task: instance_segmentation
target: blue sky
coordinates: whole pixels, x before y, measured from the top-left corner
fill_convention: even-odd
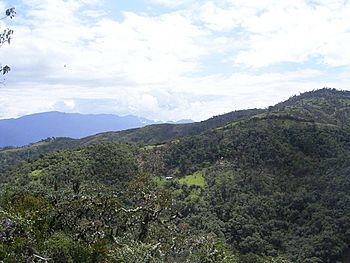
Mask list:
[[[350,90],[350,2],[342,0],[320,0],[316,1],[302,0],[216,0],[208,1],[180,0],[176,1],[164,0],[13,0],[0,2],[0,11],[15,5],[17,13],[15,19],[1,21],[1,28],[10,27],[16,30],[11,44],[0,47],[0,62],[12,66],[12,72],[6,76],[5,84],[0,89],[0,118],[16,117],[30,113],[56,110],[60,111],[86,113],[112,113],[120,115],[132,114],[158,120],[172,120],[187,119],[202,120],[215,115],[238,109],[269,106],[301,92],[327,87]]]

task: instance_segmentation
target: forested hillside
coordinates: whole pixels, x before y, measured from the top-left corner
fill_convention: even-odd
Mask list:
[[[36,159],[41,155],[60,150],[77,148],[103,142],[117,142],[145,144],[160,144],[182,137],[198,134],[211,129],[216,128],[236,120],[247,118],[263,112],[266,110],[254,109],[249,110],[236,111],[221,115],[201,122],[181,124],[166,124],[150,125],[146,127],[137,129],[133,129],[117,132],[106,132],[80,139],[64,138],[48,138],[37,143],[22,147],[6,147],[0,150],[0,181],[8,171],[12,167],[23,161],[31,161]]]
[[[0,229],[0,260],[7,262],[47,261],[52,262],[241,262],[246,263],[281,262],[349,262],[350,240],[350,93],[327,89],[302,94],[264,110],[238,111],[199,123],[179,125],[158,125],[116,133],[101,134],[79,140],[63,139],[48,140],[23,148],[4,149],[0,153],[1,170]]]

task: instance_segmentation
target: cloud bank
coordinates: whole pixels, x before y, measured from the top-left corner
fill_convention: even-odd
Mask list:
[[[54,110],[85,113],[113,113],[122,115],[131,114],[159,120],[175,120],[187,118],[198,120],[233,110],[254,107],[266,107],[301,92],[326,86],[341,89],[349,89],[350,47],[350,3],[346,1],[331,0],[311,1],[306,0],[266,1],[251,0],[241,1],[222,0],[218,1],[192,1],[142,0],[142,5],[121,7],[117,1],[75,0],[21,0],[16,3],[17,15],[14,20],[1,22],[1,27],[10,26],[15,30],[13,44],[0,48],[1,63],[10,64],[13,70],[6,78],[5,85],[0,88],[0,118],[14,117],[35,112]],[[6,1],[0,4],[2,11],[12,3]],[[113,10],[106,7],[113,6]]]

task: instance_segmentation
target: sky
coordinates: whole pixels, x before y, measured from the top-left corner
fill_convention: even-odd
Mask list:
[[[15,30],[11,44],[0,46],[0,64],[11,66],[11,71],[0,86],[0,118],[11,118],[38,112],[55,111],[86,113],[110,113],[120,115],[130,114],[163,121],[189,119],[197,121],[235,110],[251,108],[264,108],[303,92],[328,87],[344,90],[350,90],[350,0],[228,0],[197,1],[193,0],[10,0],[6,1],[0,0],[0,10],[15,6],[17,13],[14,19],[0,20],[1,29],[9,27]]]

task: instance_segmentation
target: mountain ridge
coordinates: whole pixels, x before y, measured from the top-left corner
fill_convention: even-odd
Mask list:
[[[91,114],[69,113],[54,111],[46,112],[27,115],[17,118],[13,118],[0,120],[0,147],[13,146],[22,146],[42,140],[51,137],[60,137],[81,138],[98,133],[110,131],[118,131],[133,128],[139,128],[151,124],[162,123],[141,117],[134,116],[132,115],[120,116],[112,114]],[[181,120],[181,122],[192,122],[189,120]]]

